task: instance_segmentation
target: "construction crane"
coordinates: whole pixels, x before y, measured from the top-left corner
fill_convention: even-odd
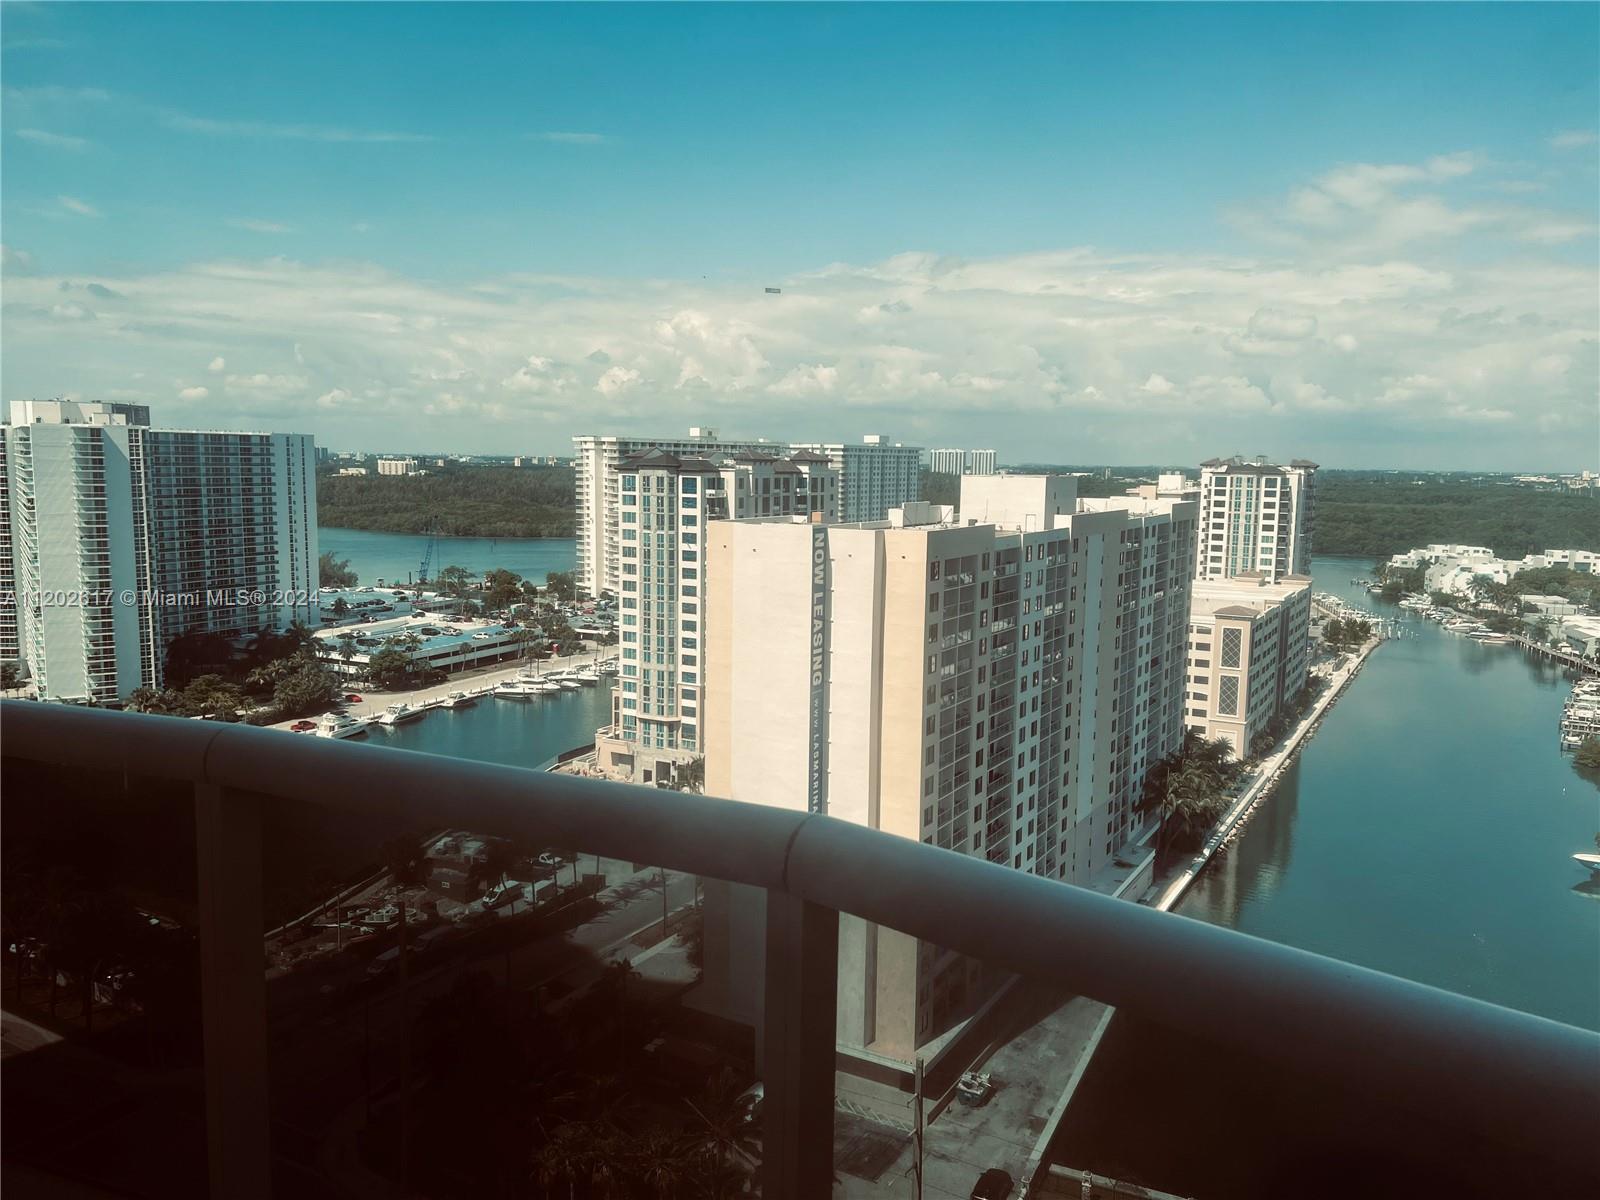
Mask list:
[[[436,548],[437,532],[437,521],[429,523],[427,531],[427,539],[419,568],[417,583],[421,584],[427,582],[432,559]]]

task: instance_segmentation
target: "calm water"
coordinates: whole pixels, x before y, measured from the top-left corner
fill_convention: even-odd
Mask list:
[[[1577,775],[1557,748],[1557,717],[1570,686],[1560,672],[1537,664],[1515,647],[1476,645],[1368,596],[1348,581],[1371,573],[1368,560],[1321,558],[1313,562],[1317,588],[1407,619],[1412,635],[1383,644],[1329,715],[1275,795],[1184,900],[1181,913],[1568,1023],[1600,1029],[1600,898],[1575,889],[1583,875],[1568,856],[1590,848],[1600,825],[1600,790]],[[1139,1176],[1147,1183],[1201,1194],[1260,1194],[1248,1173],[1249,1139],[1290,1136],[1270,1098],[1292,1114],[1299,1103],[1263,1070],[1216,1050],[1208,1056],[1184,1038],[1117,1018],[1058,1139],[1057,1160]],[[1150,1096],[1158,1089],[1165,1111],[1187,1113],[1184,1133],[1150,1125]],[[1233,1147],[1232,1155],[1207,1153],[1219,1138]]]
[[[386,731],[376,730],[366,736],[375,744],[480,761],[534,768],[543,766],[563,752],[593,742],[596,728],[611,723],[610,682],[603,679],[599,684],[526,701],[484,697],[469,709],[432,711],[420,720]]]
[[[575,539],[459,538],[438,538],[430,567],[430,575],[445,566],[460,566],[476,574],[502,568],[542,584],[551,571],[571,571],[575,564]],[[323,527],[319,529],[320,551],[348,561],[363,585],[412,581],[417,572],[428,541],[422,536]]]
[[[1366,595],[1347,580],[1369,574],[1363,560],[1318,559],[1313,566],[1318,588],[1405,618],[1417,636],[1393,640],[1380,647],[1314,737],[1277,795],[1186,898],[1180,912],[1201,919],[1565,1022],[1600,1029],[1600,899],[1574,890],[1582,875],[1569,855],[1592,848],[1600,823],[1600,794],[1557,750],[1557,723],[1570,685],[1559,671],[1539,664],[1514,647],[1478,645]]]

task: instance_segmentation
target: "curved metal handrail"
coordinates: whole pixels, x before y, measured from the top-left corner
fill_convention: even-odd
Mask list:
[[[876,923],[1130,1011],[1144,1018],[1236,1046],[1299,1071],[1400,1099],[1463,1131],[1582,1169],[1594,1169],[1594,1130],[1600,1114],[1600,1035],[1039,877],[831,818],[731,801],[233,725],[11,701],[0,703],[0,757],[192,781],[358,811],[459,824],[776,891]]]

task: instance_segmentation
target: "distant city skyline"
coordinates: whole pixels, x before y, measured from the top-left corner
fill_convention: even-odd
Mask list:
[[[336,448],[424,445],[456,453],[570,453],[572,435],[621,428],[668,435],[694,425],[816,441],[874,428],[910,445],[996,447],[1001,463],[1189,463],[1236,452],[1347,467],[1571,472],[1600,465],[1600,272],[1595,269],[1600,13],[1593,5],[860,7],[5,6],[3,400],[67,396],[151,405],[157,424],[305,432]]]

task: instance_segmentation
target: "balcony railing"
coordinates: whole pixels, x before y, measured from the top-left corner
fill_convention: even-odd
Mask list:
[[[1047,981],[1161,1024],[1281,1064],[1307,1083],[1341,1085],[1406,1106],[1453,1130],[1463,1148],[1499,1145],[1582,1179],[1595,1170],[1595,1119],[1600,1110],[1600,1036],[1584,1031],[823,816],[650,789],[237,726],[8,700],[0,705],[4,759],[183,781],[193,785],[197,842],[209,1172],[213,1196],[246,1199],[269,1194],[270,1164],[261,846],[262,808],[282,798],[375,817],[403,809],[436,824],[584,851],[765,889],[767,895],[764,1042],[763,1195],[769,1200],[827,1196],[831,1182],[839,914],[848,913],[1036,980]]]

